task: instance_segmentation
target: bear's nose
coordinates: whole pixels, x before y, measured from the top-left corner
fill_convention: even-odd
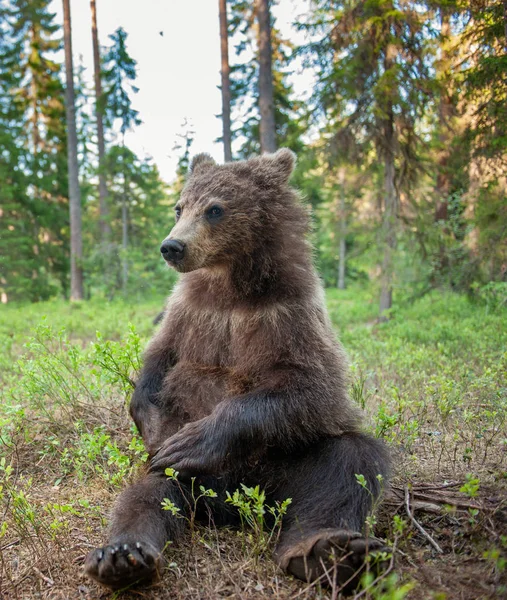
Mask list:
[[[164,241],[161,246],[160,250],[164,259],[171,262],[180,262],[183,258],[185,249],[185,245],[181,242],[177,240],[173,239],[169,239]]]

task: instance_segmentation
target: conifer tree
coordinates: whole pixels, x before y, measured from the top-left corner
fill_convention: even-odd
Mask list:
[[[92,17],[92,42],[93,48],[94,70],[95,100],[95,112],[97,135],[98,159],[99,191],[99,220],[102,244],[107,245],[110,240],[111,233],[111,229],[109,221],[109,211],[107,201],[107,196],[106,175],[104,171],[105,145],[103,118],[102,80],[100,50],[98,31],[96,0],[90,0],[91,13]]]
[[[256,0],[256,8],[258,32],[259,81],[258,85],[259,101],[260,123],[260,140],[261,152],[274,152],[276,148],[275,117],[274,106],[273,79],[272,60],[271,23],[270,4],[269,0]]]
[[[257,14],[258,4],[239,0],[232,0],[230,8],[231,33],[238,42],[235,49],[238,60],[231,67],[231,91],[232,105],[235,110],[234,122],[239,124],[233,132],[233,137],[240,137],[244,140],[239,153],[244,157],[261,152],[260,72],[259,53],[259,31]],[[301,136],[306,126],[306,118],[302,111],[302,103],[294,98],[293,88],[288,79],[288,63],[294,47],[289,41],[283,38],[277,28],[271,24],[270,38],[271,42],[271,76],[273,91],[273,101],[268,101],[274,108],[274,126],[275,142],[270,141],[269,152],[281,146],[286,146],[296,151],[302,150]],[[271,130],[271,124],[266,129]]]
[[[417,163],[416,153],[417,145],[416,123],[423,113],[428,96],[428,66],[425,60],[426,46],[425,41],[431,32],[427,22],[427,14],[408,3],[395,3],[389,0],[356,0],[349,2],[330,0],[315,0],[315,10],[301,27],[312,33],[313,40],[303,51],[312,58],[319,72],[314,98],[316,107],[326,120],[330,118],[348,130],[348,135],[367,146],[372,143],[383,166],[383,191],[381,288],[380,315],[384,318],[392,303],[393,275],[393,260],[397,237],[399,205],[399,190],[405,177],[413,170]]]
[[[126,293],[128,278],[128,264],[129,229],[128,206],[129,190],[130,186],[128,165],[130,154],[125,145],[125,137],[126,133],[141,122],[137,112],[132,105],[131,95],[137,93],[139,89],[132,84],[137,79],[136,62],[128,53],[126,45],[127,35],[124,29],[120,27],[110,37],[112,42],[104,57],[104,79],[105,85],[104,98],[105,102],[104,117],[113,134],[118,129],[120,153],[115,150],[117,159],[122,167],[118,174],[122,180],[121,208],[122,220],[122,288]]]
[[[59,29],[49,8],[50,0],[5,0],[0,9],[0,130],[7,152],[3,152],[0,161],[5,171],[5,177],[0,177],[0,189],[3,198],[11,200],[2,204],[4,231],[0,237],[3,288],[9,290],[8,296],[14,298],[44,299],[55,293],[58,281],[64,293],[67,289],[68,275],[67,268],[68,260],[66,140],[63,89],[60,77],[61,68],[54,58],[61,45],[58,35]]]
[[[229,32],[227,12],[227,0],[219,0],[219,13],[220,31],[221,53],[221,85],[222,107],[222,122],[223,132],[222,139],[224,147],[224,161],[229,163],[232,159],[232,154],[231,145],[232,141],[231,126],[231,100],[230,77],[229,50]]]
[[[72,49],[72,30],[70,8],[70,0],[63,0],[64,18],[64,33],[66,80],[66,110],[68,139],[67,143],[68,155],[70,226],[71,262],[71,291],[70,296],[71,300],[80,300],[84,299],[82,257],[82,233],[81,198],[79,180],[79,171],[77,153],[77,137],[75,108],[74,75]]]

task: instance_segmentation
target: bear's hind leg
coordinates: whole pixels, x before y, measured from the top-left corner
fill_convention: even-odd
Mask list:
[[[149,580],[157,575],[163,563],[163,550],[168,541],[177,542],[184,534],[185,520],[162,509],[161,503],[166,497],[184,514],[187,504],[184,498],[184,485],[168,479],[165,475],[152,473],[128,488],[120,495],[114,508],[108,544],[89,552],[85,562],[85,573],[100,583],[114,589],[125,587],[136,582]]]
[[[325,584],[335,583],[341,591],[347,593],[356,589],[366,569],[371,569],[376,575],[386,569],[389,563],[381,553],[390,551],[381,541],[364,533],[366,519],[379,495],[389,473],[389,460],[386,450],[381,442],[361,433],[350,433],[317,444],[291,465],[287,465],[283,482],[276,492],[277,499],[292,498],[276,554],[279,564],[289,573],[306,581],[320,579]]]

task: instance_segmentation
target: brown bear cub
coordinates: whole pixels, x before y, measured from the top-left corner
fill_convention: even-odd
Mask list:
[[[284,148],[274,154],[219,166],[207,154],[194,157],[190,175],[176,208],[177,223],[160,248],[165,261],[183,275],[169,299],[161,326],[149,345],[129,409],[150,454],[149,473],[121,494],[113,514],[108,544],[89,553],[84,567],[88,575],[105,585],[117,588],[154,576],[163,564],[162,553],[168,541],[176,543],[185,536],[185,515],[191,503],[190,479],[217,492],[218,498],[206,498],[196,517],[219,525],[237,525],[236,509],[225,503],[225,490],[232,492],[242,484],[259,485],[266,491],[268,505],[291,498],[276,551],[276,561],[289,573],[307,581],[334,578],[343,591],[354,590],[365,568],[384,569],[385,561],[375,559],[375,551],[386,550],[378,539],[363,536],[365,521],[388,475],[389,459],[383,443],[361,432],[361,415],[347,396],[346,360],[326,314],[322,287],[312,263],[312,252],[306,236],[310,218],[288,181],[294,166],[294,153]],[[162,499],[168,498],[181,510],[179,518],[161,508]],[[168,466],[179,472],[178,482],[165,476]],[[365,476],[366,488],[357,482],[358,474]]]

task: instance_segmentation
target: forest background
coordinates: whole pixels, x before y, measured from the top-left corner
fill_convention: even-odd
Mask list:
[[[255,2],[228,2],[228,24],[221,37],[230,44],[221,65],[225,80],[220,81],[218,58],[216,80],[224,95],[225,153],[233,139],[234,158],[243,158],[263,150],[261,141],[262,105],[266,102],[267,152],[286,145],[298,154],[298,166],[293,181],[313,208],[316,260],[326,285],[344,287],[346,282],[361,279],[375,282],[386,297],[394,289],[400,300],[420,295],[438,286],[475,294],[499,294],[504,301],[507,264],[505,178],[506,125],[506,16],[503,2],[379,2],[297,2],[298,16],[293,25],[299,45],[281,35],[273,21],[269,33],[267,83],[262,84],[261,35]],[[49,0],[4,2],[0,18],[0,132],[1,136],[0,295],[2,302],[43,300],[54,297],[70,297],[71,230],[69,214],[68,140],[66,124],[62,24],[56,21]],[[126,143],[126,136],[139,125],[143,116],[136,111],[136,59],[129,55],[127,31],[106,32],[96,58],[100,76],[91,87],[92,76],[74,58],[74,95],[82,234],[75,231],[76,244],[83,246],[76,258],[83,284],[78,296],[146,295],[159,288],[163,264],[157,253],[158,243],[169,233],[173,222],[172,207],[183,184],[194,135],[191,123],[182,124],[179,148],[167,148],[180,157],[172,181],[163,181],[152,159],[135,153]],[[311,94],[296,95],[298,77],[311,82]],[[390,307],[390,299],[383,298],[382,311]],[[97,116],[103,133],[97,134]]]
[[[367,412],[367,428],[390,443],[397,467],[384,511],[370,521],[394,549],[392,565],[382,582],[366,581],[356,597],[369,600],[497,598],[507,591],[507,430],[507,0],[348,0],[221,0],[212,3],[221,34],[215,74],[222,102],[221,115],[209,114],[208,121],[221,124],[221,138],[205,140],[189,120],[170,132],[163,121],[152,143],[178,138],[166,151],[176,158],[174,171],[161,175],[156,162],[141,151],[135,137],[145,115],[137,110],[139,71],[127,29],[101,30],[101,17],[108,9],[107,0],[90,0],[90,22],[72,21],[68,0],[3,0],[0,4],[0,484],[0,598],[105,598],[109,595],[77,573],[88,550],[102,542],[106,511],[146,459],[142,442],[131,425],[126,408],[144,346],[155,328],[152,322],[177,278],[159,255],[159,246],[174,224],[173,207],[183,187],[192,155],[205,143],[229,161],[289,146],[299,157],[292,181],[312,210],[312,240],[330,314],[351,359],[350,395]],[[269,558],[269,540],[254,521],[253,533],[196,530],[188,547],[174,550],[166,575],[147,598],[337,598],[340,590],[301,585],[282,576]],[[86,69],[70,47],[75,28],[88,31],[95,65]],[[184,55],[162,56],[152,38],[146,39],[162,79],[171,62],[184,62]],[[243,497],[245,511],[260,500]],[[196,35],[195,53],[207,53]],[[192,22],[178,24],[193,37]],[[275,16],[290,15],[289,27]],[[155,40],[168,35],[154,27]]]

